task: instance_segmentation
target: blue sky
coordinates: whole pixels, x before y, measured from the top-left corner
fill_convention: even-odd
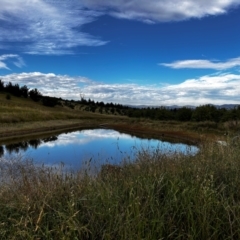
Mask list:
[[[42,94],[77,100],[82,96],[100,101],[136,105],[154,105],[159,106],[176,104],[181,105],[222,104],[240,104],[240,0],[187,0],[183,1],[175,0],[118,0],[112,1],[98,0],[0,0],[0,78],[5,82],[11,82],[39,89]]]

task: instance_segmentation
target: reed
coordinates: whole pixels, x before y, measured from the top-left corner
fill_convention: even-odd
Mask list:
[[[158,150],[151,152],[142,150],[137,153],[135,161],[131,163],[126,161],[120,166],[105,165],[96,176],[91,176],[86,172],[66,172],[63,166],[49,168],[45,166],[39,166],[28,160],[16,159],[9,161],[1,160],[0,169],[1,173],[0,196],[0,239],[217,239],[240,239],[240,193],[239,189],[240,181],[240,163],[239,159],[240,151],[239,146],[222,147],[212,143],[208,143],[203,146],[197,155],[163,154]]]

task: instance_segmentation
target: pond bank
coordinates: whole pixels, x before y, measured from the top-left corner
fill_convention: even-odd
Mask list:
[[[192,132],[184,130],[172,129],[173,130],[168,129],[160,128],[162,127],[157,128],[153,126],[148,126],[141,124],[131,124],[123,123],[121,124],[106,124],[105,127],[108,128],[116,130],[120,132],[131,134],[132,134],[138,137],[152,138],[163,139],[170,139],[175,142],[179,143],[183,142],[193,144],[198,144],[206,137],[195,132]]]
[[[20,123],[3,125],[0,128],[0,143],[7,141],[26,137],[42,135],[43,134],[60,133],[64,131],[81,129],[104,128],[113,129],[123,133],[131,134],[139,137],[163,139],[163,138],[170,139],[177,142],[184,142],[196,144],[200,143],[204,139],[206,138],[206,135],[200,135],[199,133],[195,132],[186,131],[185,129],[174,129],[174,126],[171,130],[164,128],[160,123],[157,127],[152,123],[141,122],[135,123],[130,122],[130,120],[126,119],[89,119],[83,120],[73,119],[71,120],[53,120],[49,121],[29,122]]]
[[[13,124],[6,126],[5,127],[1,126],[0,133],[0,142],[16,139],[23,137],[34,136],[45,134],[57,133],[60,132],[69,130],[73,130],[83,128],[91,128],[99,126],[96,123],[87,121],[77,120],[50,120],[52,121],[38,122],[29,122]]]

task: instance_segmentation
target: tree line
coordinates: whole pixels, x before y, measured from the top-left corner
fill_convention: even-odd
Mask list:
[[[5,85],[5,84],[1,79],[0,82],[0,91],[1,91],[7,92],[15,96],[19,97],[23,97],[27,98],[29,97],[36,101],[37,100],[39,100],[41,96],[41,94],[36,88],[31,90],[25,85],[21,87],[20,88],[19,84],[13,84],[10,82]]]
[[[192,108],[185,107],[175,108],[169,109],[164,107],[156,108],[144,108],[140,109],[134,108],[128,110],[127,114],[129,117],[146,118],[157,120],[172,120],[185,122],[190,121],[198,122],[209,121],[215,122],[238,121],[240,118],[240,105],[232,109],[221,108],[217,108],[216,106],[209,104]]]
[[[118,115],[123,115],[134,118],[146,118],[154,120],[169,121],[177,121],[186,122],[190,121],[197,122],[209,121],[219,123],[217,122],[236,121],[240,120],[240,105],[237,106],[231,109],[227,109],[223,107],[219,108],[213,105],[209,104],[199,106],[195,108],[183,107],[176,108],[156,107],[149,107],[141,108],[125,106],[120,104],[106,103],[100,102],[96,102],[90,99],[88,100],[82,99],[81,103],[87,106],[84,110],[95,112],[97,108],[100,113],[104,111],[106,113]]]
[[[30,98],[34,101],[42,101],[43,105],[48,106],[54,107],[55,105],[60,104],[60,101],[64,101],[65,105],[70,108],[74,109],[77,104],[83,106],[82,110],[87,111],[110,114],[118,115],[122,115],[135,118],[146,118],[154,120],[169,121],[179,121],[183,122],[192,121],[196,122],[209,121],[219,123],[217,122],[235,121],[237,122],[240,118],[240,105],[237,106],[231,109],[222,108],[218,108],[215,106],[210,104],[199,106],[195,108],[182,107],[178,108],[154,107],[149,107],[141,108],[131,107],[119,104],[99,102],[89,99],[88,100],[83,97],[81,97],[79,101],[69,100],[64,100],[60,98],[45,96],[42,95],[37,88],[30,89],[25,85],[21,87],[17,84],[13,84],[10,82],[5,85],[1,79],[0,81],[0,92],[6,92],[18,97]]]
[[[5,92],[9,94],[11,94],[17,97],[31,98],[33,101],[37,102],[41,100],[43,104],[43,105],[52,107],[58,104],[58,98],[46,96],[43,96],[37,88],[31,89],[30,89],[25,85],[21,87],[20,88],[19,84],[14,84],[11,82],[10,82],[6,84],[0,79],[0,92]]]
[[[169,121],[177,121],[186,122],[191,121],[198,122],[209,121],[218,123],[219,122],[234,121],[238,121],[240,118],[240,105],[235,107],[231,109],[227,109],[223,107],[219,108],[213,105],[209,104],[199,106],[195,108],[183,107],[176,108],[156,107],[149,107],[141,108],[125,106],[120,104],[107,103],[101,102],[96,102],[90,99],[88,100],[82,98],[80,102],[81,103],[89,107],[85,110],[95,112],[97,108],[101,114],[104,109],[106,113],[112,114],[125,115],[129,117],[138,118],[146,118],[154,120]]]

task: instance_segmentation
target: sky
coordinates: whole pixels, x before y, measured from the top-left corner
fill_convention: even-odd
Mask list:
[[[30,88],[36,88],[44,95],[59,97],[66,99],[80,100],[81,97],[98,101],[118,103],[126,105],[139,105],[162,106],[177,105],[181,106],[190,105],[197,106],[205,104],[240,104],[240,0],[112,0],[0,0],[0,78],[6,83],[10,82],[17,83],[21,86],[26,85]]]

